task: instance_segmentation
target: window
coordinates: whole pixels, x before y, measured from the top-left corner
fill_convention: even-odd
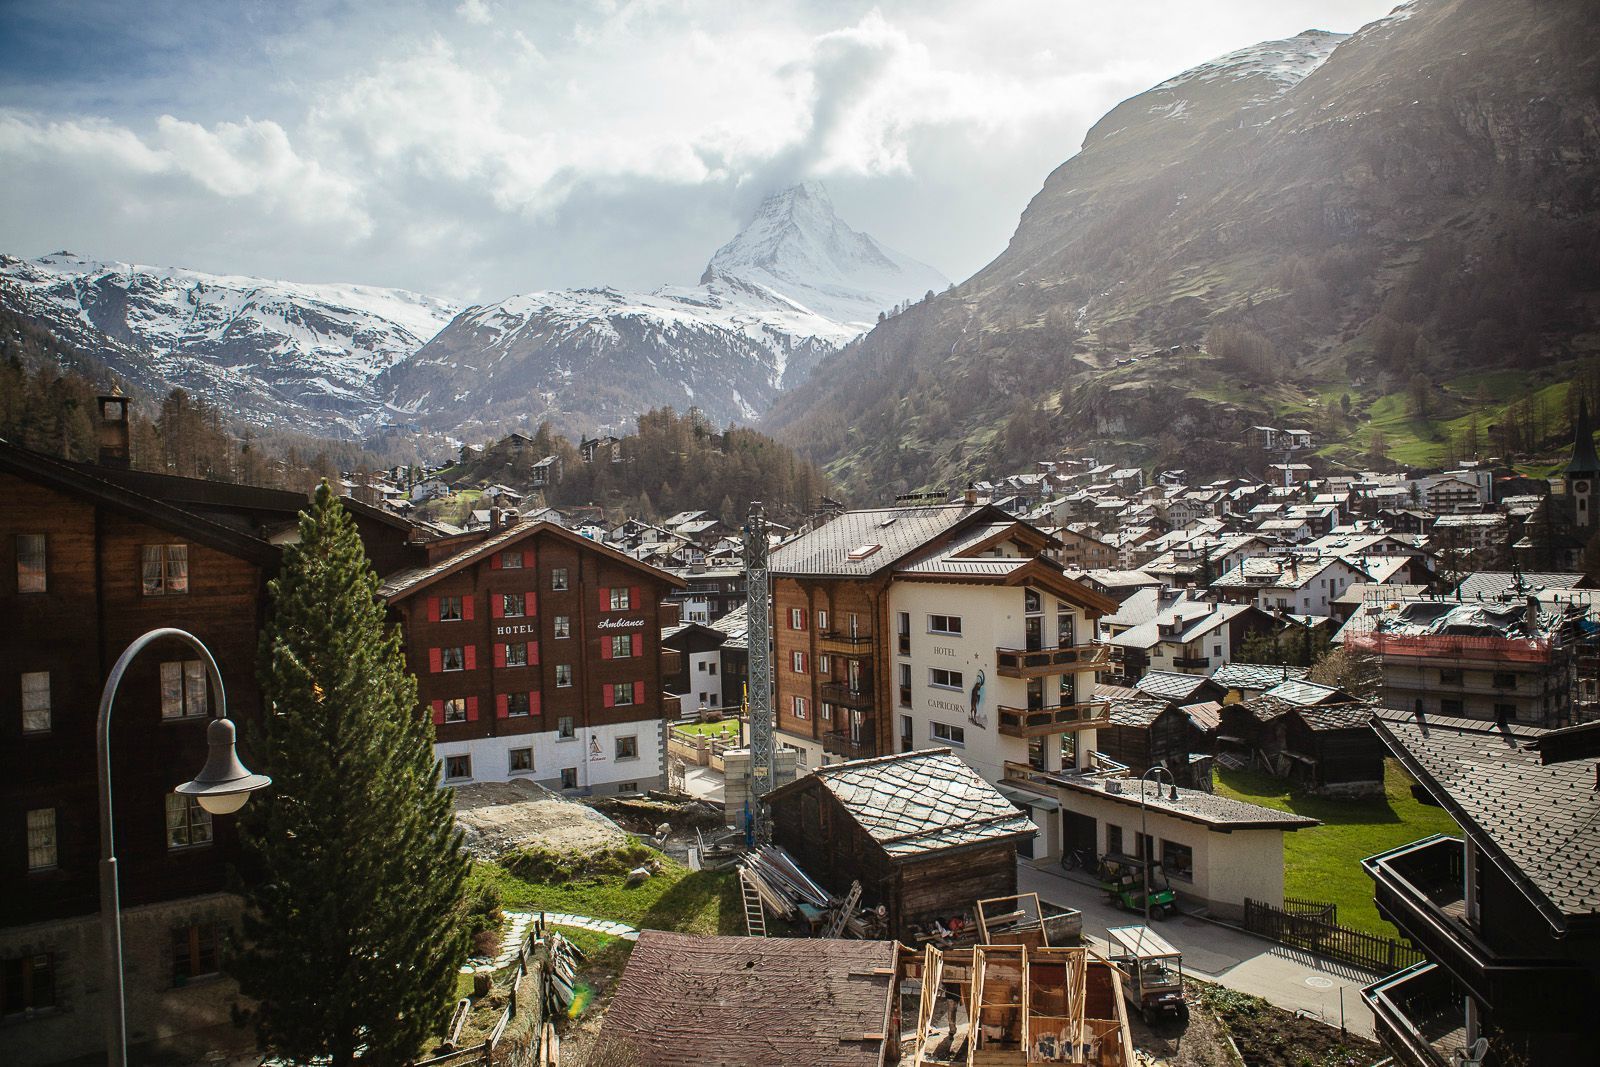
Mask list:
[[[554,639],[566,639],[570,638],[570,621],[568,616],[563,615],[554,617]]]
[[[523,569],[523,554],[521,549],[502,551],[499,555],[500,569]]]
[[[173,973],[175,985],[184,985],[189,979],[217,974],[219,970],[219,925],[214,923],[201,923],[172,930]]]
[[[716,676],[718,672],[718,664],[715,662],[711,662],[707,664],[709,675]]]
[[[1494,704],[1494,717],[1497,722],[1507,722],[1516,717],[1516,705],[1509,703],[1497,703]]]
[[[17,593],[41,593],[47,590],[47,537],[43,534],[19,534],[16,539],[17,561]]]
[[[611,587],[609,591],[609,602],[611,611],[630,610],[631,604],[630,591],[628,587]]]
[[[899,704],[903,707],[910,707],[912,695],[912,673],[910,664],[899,664]]]
[[[506,694],[506,717],[527,717],[530,712],[530,698],[527,692]]]
[[[576,789],[578,785],[577,776],[577,769],[574,767],[562,768],[561,775],[561,789]]]
[[[826,632],[828,624],[828,614],[826,610],[819,610],[816,613],[816,627],[819,632]]]
[[[212,815],[201,808],[195,798],[170,792],[166,797],[166,819],[168,850],[205,845],[212,841]]]
[[[820,705],[819,717],[822,722],[831,722],[833,718],[833,705],[825,702]]]
[[[1459,699],[1444,698],[1440,700],[1440,714],[1444,715],[1457,716],[1461,715],[1463,711],[1463,701]]]
[[[502,617],[511,618],[524,617],[526,604],[525,593],[503,593],[502,598]]]
[[[471,775],[471,758],[469,754],[447,755],[444,760],[445,766],[445,779],[450,780],[470,779]]]
[[[831,675],[831,656],[824,654],[819,654],[817,662],[817,673],[825,677]]]
[[[444,721],[450,723],[463,722],[467,721],[467,707],[465,698],[449,698],[444,701]]]
[[[563,740],[570,740],[575,738],[575,729],[573,716],[561,716],[558,721],[558,739]]]
[[[1173,842],[1162,840],[1161,863],[1168,876],[1188,881],[1193,881],[1193,853],[1191,847]]]
[[[1037,590],[1025,590],[1024,597],[1024,607],[1025,613],[1032,614],[1042,612],[1042,598]]]
[[[504,645],[505,651],[505,667],[522,667],[528,665],[528,657],[527,644],[523,642],[515,642]]]
[[[571,687],[573,684],[572,666],[568,664],[558,664],[555,669],[555,681],[556,687],[560,688]]]
[[[143,545],[142,582],[143,594],[147,596],[184,594],[188,592],[188,568],[187,545]]]
[[[615,759],[619,761],[638,759],[638,744],[636,735],[628,735],[615,738]]]
[[[793,716],[797,719],[804,720],[809,717],[809,712],[807,698],[800,696],[794,696],[792,699],[792,710]]]
[[[929,633],[951,635],[960,635],[962,631],[962,617],[942,615],[929,615],[928,620]]]
[[[929,668],[929,685],[936,688],[959,690],[963,690],[963,676],[961,672],[940,668]]]
[[[462,598],[458,596],[445,596],[439,598],[439,621],[459,621],[463,620]]]
[[[53,955],[44,953],[0,960],[0,1015],[11,1016],[55,1007]]]
[[[463,671],[465,667],[464,651],[462,647],[451,647],[441,649],[441,671]]]
[[[613,695],[612,706],[630,706],[635,703],[634,694],[635,687],[633,683],[621,683],[611,686]]]
[[[706,669],[706,662],[702,661],[696,664],[697,671],[703,673]]]
[[[1123,842],[1122,827],[1108,823],[1106,827],[1106,851],[1110,854],[1123,854]]]
[[[508,772],[513,774],[534,772],[533,751],[531,747],[509,749],[509,763]]]
[[[789,614],[789,629],[799,631],[805,629],[805,614],[802,608],[791,608]]]
[[[794,673],[802,674],[806,673],[806,653],[803,651],[791,651],[791,668]]]
[[[553,568],[551,574],[551,587],[553,591],[566,591],[568,588],[568,572],[567,568]]]
[[[930,735],[934,740],[954,745],[964,745],[965,741],[964,728],[939,722],[930,722]]]
[[[1493,672],[1492,686],[1497,689],[1515,689],[1517,686],[1517,678],[1515,673],[1511,672]]]
[[[1463,677],[1462,671],[1458,669],[1440,669],[1439,674],[1440,684],[1454,685],[1458,685],[1462,683]]]
[[[163,719],[206,717],[208,713],[207,686],[207,674],[204,662],[199,660],[163,662],[160,666],[161,702]]]
[[[617,788],[617,793],[633,793],[638,792],[638,787],[637,782],[630,781],[618,783]]]
[[[632,642],[631,635],[625,634],[621,635],[614,635],[609,638],[611,649],[611,658],[616,659],[630,658],[632,654]]]
[[[909,612],[898,612],[897,619],[898,655],[910,655],[911,648],[910,643],[910,635],[911,621]]]
[[[26,822],[28,849],[28,871],[40,871],[54,869],[57,865],[56,808],[29,810],[26,815]]]
[[[49,672],[25,672],[20,675],[21,685],[22,726],[24,732],[41,732],[51,730],[51,693]]]

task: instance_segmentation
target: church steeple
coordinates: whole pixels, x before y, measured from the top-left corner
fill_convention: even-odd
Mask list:
[[[1600,455],[1597,455],[1593,438],[1593,431],[1585,398],[1580,398],[1574,433],[1574,441],[1572,457],[1563,472],[1570,478],[1579,476],[1592,477],[1600,474]]]

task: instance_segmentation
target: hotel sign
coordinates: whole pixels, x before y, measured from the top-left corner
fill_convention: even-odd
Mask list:
[[[596,624],[599,630],[626,630],[644,627],[645,621],[642,617],[634,619],[602,619]]]
[[[498,625],[495,629],[496,636],[537,635],[537,625],[529,623]]]

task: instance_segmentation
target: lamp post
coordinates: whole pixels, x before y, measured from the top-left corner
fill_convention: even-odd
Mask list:
[[[234,724],[226,716],[225,690],[212,653],[198,638],[183,630],[169,627],[149,631],[133,641],[113,665],[100,698],[97,727],[101,846],[101,917],[106,957],[106,1018],[107,1060],[111,1067],[126,1067],[125,1016],[119,888],[114,843],[110,750],[110,717],[116,693],[124,674],[138,654],[153,642],[166,639],[181,640],[198,653],[206,665],[209,682],[216,694],[219,715],[207,727],[207,740],[210,747],[206,763],[194,779],[177,787],[176,792],[194,797],[207,812],[224,815],[238,810],[252,793],[271,783],[267,776],[252,774],[239,762],[235,749],[236,734]]]
[[[1150,868],[1153,861],[1153,844],[1147,832],[1147,814],[1145,784],[1155,775],[1158,795],[1160,788],[1159,776],[1165,773],[1171,786],[1170,799],[1176,801],[1178,797],[1175,778],[1167,768],[1157,765],[1148,769],[1140,778],[1141,833],[1140,838],[1141,846],[1146,852],[1142,866],[1143,878],[1143,907],[1145,926],[1150,923]]]

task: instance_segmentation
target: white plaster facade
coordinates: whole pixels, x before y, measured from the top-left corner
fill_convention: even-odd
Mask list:
[[[664,771],[664,724],[654,720],[639,720],[630,722],[577,728],[572,737],[561,737],[556,730],[434,744],[435,753],[441,764],[440,780],[443,785],[459,785],[474,782],[503,782],[522,777],[554,790],[569,788],[582,792],[602,793],[631,792],[661,787]],[[462,777],[447,777],[448,756],[470,756],[470,775]],[[531,748],[532,771],[511,771],[512,752]],[[618,759],[618,738],[633,737],[638,756]],[[571,771],[570,780],[562,771]]]

